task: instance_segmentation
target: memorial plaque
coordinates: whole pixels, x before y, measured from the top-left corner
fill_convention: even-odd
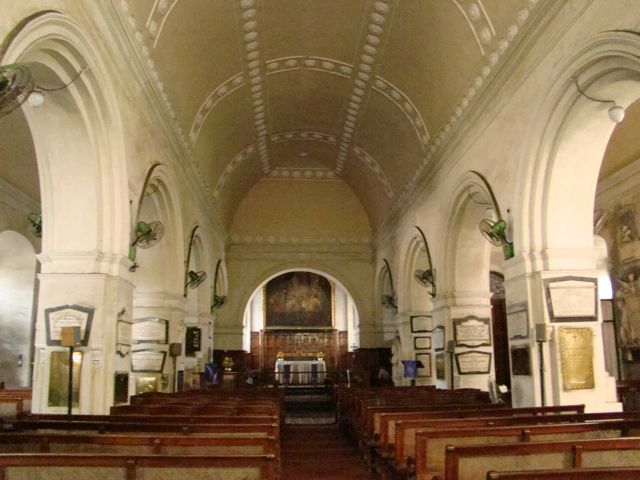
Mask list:
[[[526,302],[512,305],[507,308],[507,322],[509,339],[513,340],[529,338],[529,331],[528,318],[527,305]]]
[[[432,331],[432,317],[427,315],[418,315],[416,316],[411,316],[410,321],[411,333],[424,333]]]
[[[48,407],[68,407],[69,364],[69,351],[51,351],[50,358],[50,368],[48,398]],[[72,403],[74,407],[79,407],[79,401],[81,374],[82,356],[82,352],[73,352],[73,366]]]
[[[432,343],[434,351],[440,351],[444,350],[445,346],[445,327],[441,326],[437,326],[434,330],[432,334]]]
[[[490,372],[491,358],[491,353],[479,351],[469,351],[461,353],[456,353],[455,357],[459,375],[476,374],[486,374]]]
[[[595,385],[594,379],[593,362],[593,331],[589,328],[579,328],[561,327],[559,330],[559,346],[561,358],[561,364],[563,387],[564,391],[584,389],[593,389]]]
[[[129,374],[125,372],[116,372],[114,375],[114,405],[125,404],[128,402],[129,382]]]
[[[431,361],[431,353],[415,353],[415,360],[421,362],[424,366],[417,368],[417,378],[427,378],[432,376]]]
[[[155,343],[166,344],[168,337],[168,320],[149,317],[135,320],[132,326],[132,343]]]
[[[440,352],[442,353],[437,353],[435,357],[436,377],[439,380],[445,380],[445,374],[446,370],[445,365],[445,352]]]
[[[85,346],[88,344],[89,336],[94,312],[93,308],[76,305],[65,305],[57,307],[45,309],[45,319],[46,327],[47,345],[52,346],[61,346],[61,336],[63,327],[80,327],[80,345]]]
[[[136,394],[146,393],[151,392],[156,392],[160,391],[160,375],[136,375],[135,379],[136,389]]]
[[[597,321],[597,280],[592,278],[582,277],[561,277],[559,278],[545,280],[545,288],[550,319],[555,322]]]
[[[123,357],[127,355],[131,349],[132,337],[132,322],[127,321],[123,320],[117,320],[116,345],[116,351],[119,355]]]
[[[531,376],[531,371],[530,350],[528,345],[524,345],[522,346],[515,346],[511,348],[511,359],[512,375]]]
[[[195,356],[195,353],[201,351],[201,329],[197,327],[187,327],[185,335],[185,355],[191,357]]]
[[[454,334],[457,347],[468,347],[487,346],[491,345],[490,318],[480,318],[473,316],[468,316],[462,319],[453,319],[454,329]]]
[[[414,337],[414,349],[418,350],[423,349],[430,349],[431,347],[431,337],[425,336],[421,336],[419,337]]]
[[[131,363],[133,372],[162,372],[166,356],[166,352],[152,349],[135,350],[131,352]]]

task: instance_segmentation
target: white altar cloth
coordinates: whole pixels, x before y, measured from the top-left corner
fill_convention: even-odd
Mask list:
[[[326,376],[326,365],[324,360],[277,360],[275,367],[275,376],[277,381],[282,384],[286,383],[287,379],[290,384],[303,384],[324,383]],[[288,369],[288,376],[285,374]]]

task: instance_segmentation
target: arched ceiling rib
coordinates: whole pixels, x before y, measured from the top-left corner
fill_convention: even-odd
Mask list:
[[[320,180],[331,173],[342,178],[359,197],[376,228],[390,207],[398,203],[417,181],[489,79],[524,28],[540,0],[321,0],[115,0],[125,24],[132,32],[148,68],[172,116],[204,184],[222,206],[222,215],[228,223],[238,202],[259,179],[296,171]]]

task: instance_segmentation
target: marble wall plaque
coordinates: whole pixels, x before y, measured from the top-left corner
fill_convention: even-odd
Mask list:
[[[510,305],[507,310],[507,321],[509,340],[525,339],[529,338],[529,322],[527,308],[527,302]]]
[[[436,378],[439,380],[445,380],[445,374],[446,370],[445,363],[445,353],[441,352],[436,354],[435,358]]]
[[[491,345],[491,341],[490,318],[480,318],[473,316],[468,316],[462,319],[453,319],[454,329],[454,334],[457,347],[468,347],[487,346]]]
[[[597,321],[597,280],[592,278],[584,277],[561,277],[552,279],[545,280],[545,289],[549,314],[551,321],[556,322]]]
[[[50,351],[50,370],[49,379],[48,402],[48,407],[68,407],[69,366],[69,351]],[[72,404],[75,408],[79,406],[80,387],[81,378],[82,352],[75,351],[73,354],[73,363]]]
[[[513,375],[527,376],[531,376],[531,369],[530,350],[528,345],[524,345],[520,346],[515,346],[511,348],[511,366]]]
[[[416,350],[429,349],[431,348],[431,337],[425,336],[418,336],[414,337],[414,349]]]
[[[410,317],[410,321],[411,333],[424,333],[432,331],[432,317],[427,315],[418,315]]]
[[[95,308],[73,305],[64,305],[57,307],[49,308],[45,309],[45,319],[46,327],[47,345],[52,346],[61,346],[61,332],[63,327],[80,327],[80,345],[87,346],[88,342]]]
[[[441,326],[437,326],[434,330],[432,334],[432,346],[435,351],[440,351],[444,350],[445,346],[445,327]]]
[[[561,365],[563,389],[566,391],[584,389],[593,389],[595,386],[593,364],[593,331],[589,328],[579,328],[561,327],[558,332],[561,361]]]
[[[131,367],[133,372],[162,372],[167,352],[153,349],[135,350],[131,352]]]
[[[459,375],[476,374],[486,374],[490,372],[491,358],[491,353],[479,351],[469,351],[461,353],[456,353],[455,357]]]
[[[415,360],[422,362],[423,366],[422,368],[417,368],[417,378],[425,378],[433,376],[432,375],[431,360],[431,353],[415,353]]]
[[[168,337],[168,320],[149,317],[135,320],[132,326],[132,343],[155,343],[166,344]]]

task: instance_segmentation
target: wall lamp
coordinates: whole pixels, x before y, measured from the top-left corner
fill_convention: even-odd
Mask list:
[[[619,123],[622,122],[625,116],[625,109],[621,106],[617,105],[614,100],[600,99],[591,96],[586,93],[580,86],[576,77],[572,77],[572,81],[573,80],[579,93],[586,98],[592,101],[600,103],[608,103],[613,105],[608,109],[609,118],[615,123]]]

